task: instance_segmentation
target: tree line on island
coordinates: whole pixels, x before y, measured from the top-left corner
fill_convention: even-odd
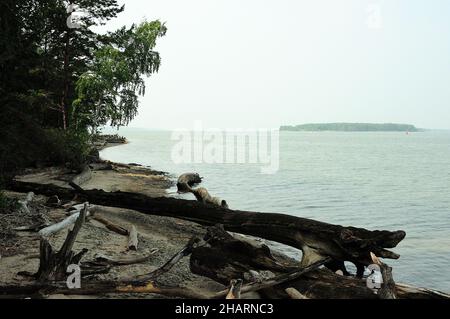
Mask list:
[[[422,131],[413,125],[408,124],[404,124],[386,123],[382,124],[366,123],[319,123],[315,124],[306,124],[290,126],[281,126],[280,129],[282,131],[331,131],[364,132],[417,132]]]

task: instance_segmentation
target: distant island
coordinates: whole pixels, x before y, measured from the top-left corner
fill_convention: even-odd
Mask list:
[[[281,126],[280,129],[282,131],[333,131],[356,132],[417,132],[422,130],[417,128],[413,125],[407,124],[401,124],[387,123],[383,124],[363,123],[322,123],[320,124],[306,124],[291,126]]]

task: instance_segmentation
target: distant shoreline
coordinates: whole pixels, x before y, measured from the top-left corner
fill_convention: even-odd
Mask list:
[[[312,132],[323,131],[346,132],[420,132],[425,131],[417,128],[413,125],[409,124],[404,124],[386,123],[382,124],[366,123],[315,123],[313,124],[306,124],[290,126],[281,126],[279,131],[306,131]]]

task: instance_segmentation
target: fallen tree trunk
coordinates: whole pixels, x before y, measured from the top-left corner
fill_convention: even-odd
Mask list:
[[[71,199],[76,195],[92,203],[100,205],[131,209],[147,214],[175,217],[205,225],[223,224],[226,230],[255,236],[282,243],[303,250],[302,267],[331,256],[333,260],[348,261],[365,265],[371,264],[370,251],[380,257],[398,259],[398,255],[386,249],[395,247],[405,236],[405,231],[368,230],[361,228],[340,226],[313,220],[283,214],[251,212],[247,211],[232,210],[203,204],[199,202],[165,197],[154,198],[141,194],[126,192],[107,192],[100,190],[83,190],[79,187],[75,190],[60,187],[49,184],[42,184],[14,181],[7,186],[11,190],[22,192],[33,191],[38,194],[50,196],[57,194],[60,198]]]
[[[357,278],[352,276],[341,276],[325,268],[317,269],[328,261],[322,260],[305,268],[301,267],[292,259],[279,253],[275,255],[267,246],[265,252],[261,251],[262,248],[245,242],[238,243],[239,240],[223,233],[219,227],[212,227],[208,229],[209,245],[195,248],[192,253],[190,262],[191,272],[207,277],[220,283],[225,284],[234,279],[241,279],[245,282],[240,292],[257,291],[265,298],[290,298],[286,288],[292,293],[293,288],[305,298],[312,299],[371,299],[388,298],[382,291],[393,291],[392,283],[395,287],[397,298],[450,299],[449,295],[431,290],[413,287],[400,284],[395,285],[392,278],[385,281],[386,285],[382,285],[378,294],[368,287],[366,279]],[[215,295],[221,298],[228,292],[223,291]]]

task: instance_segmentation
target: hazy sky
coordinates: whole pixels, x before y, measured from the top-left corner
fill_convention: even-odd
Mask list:
[[[387,122],[409,123],[426,128],[450,128],[450,0],[183,0],[118,0],[125,4],[125,11],[116,19],[108,23],[106,28],[110,30],[145,19],[166,21],[168,29],[167,35],[159,40],[157,48],[163,58],[159,73],[147,80],[147,93],[141,100],[139,114],[130,126],[163,129],[192,128],[195,120],[201,120],[206,128],[258,128],[277,127],[283,124],[298,124],[312,122]]]

